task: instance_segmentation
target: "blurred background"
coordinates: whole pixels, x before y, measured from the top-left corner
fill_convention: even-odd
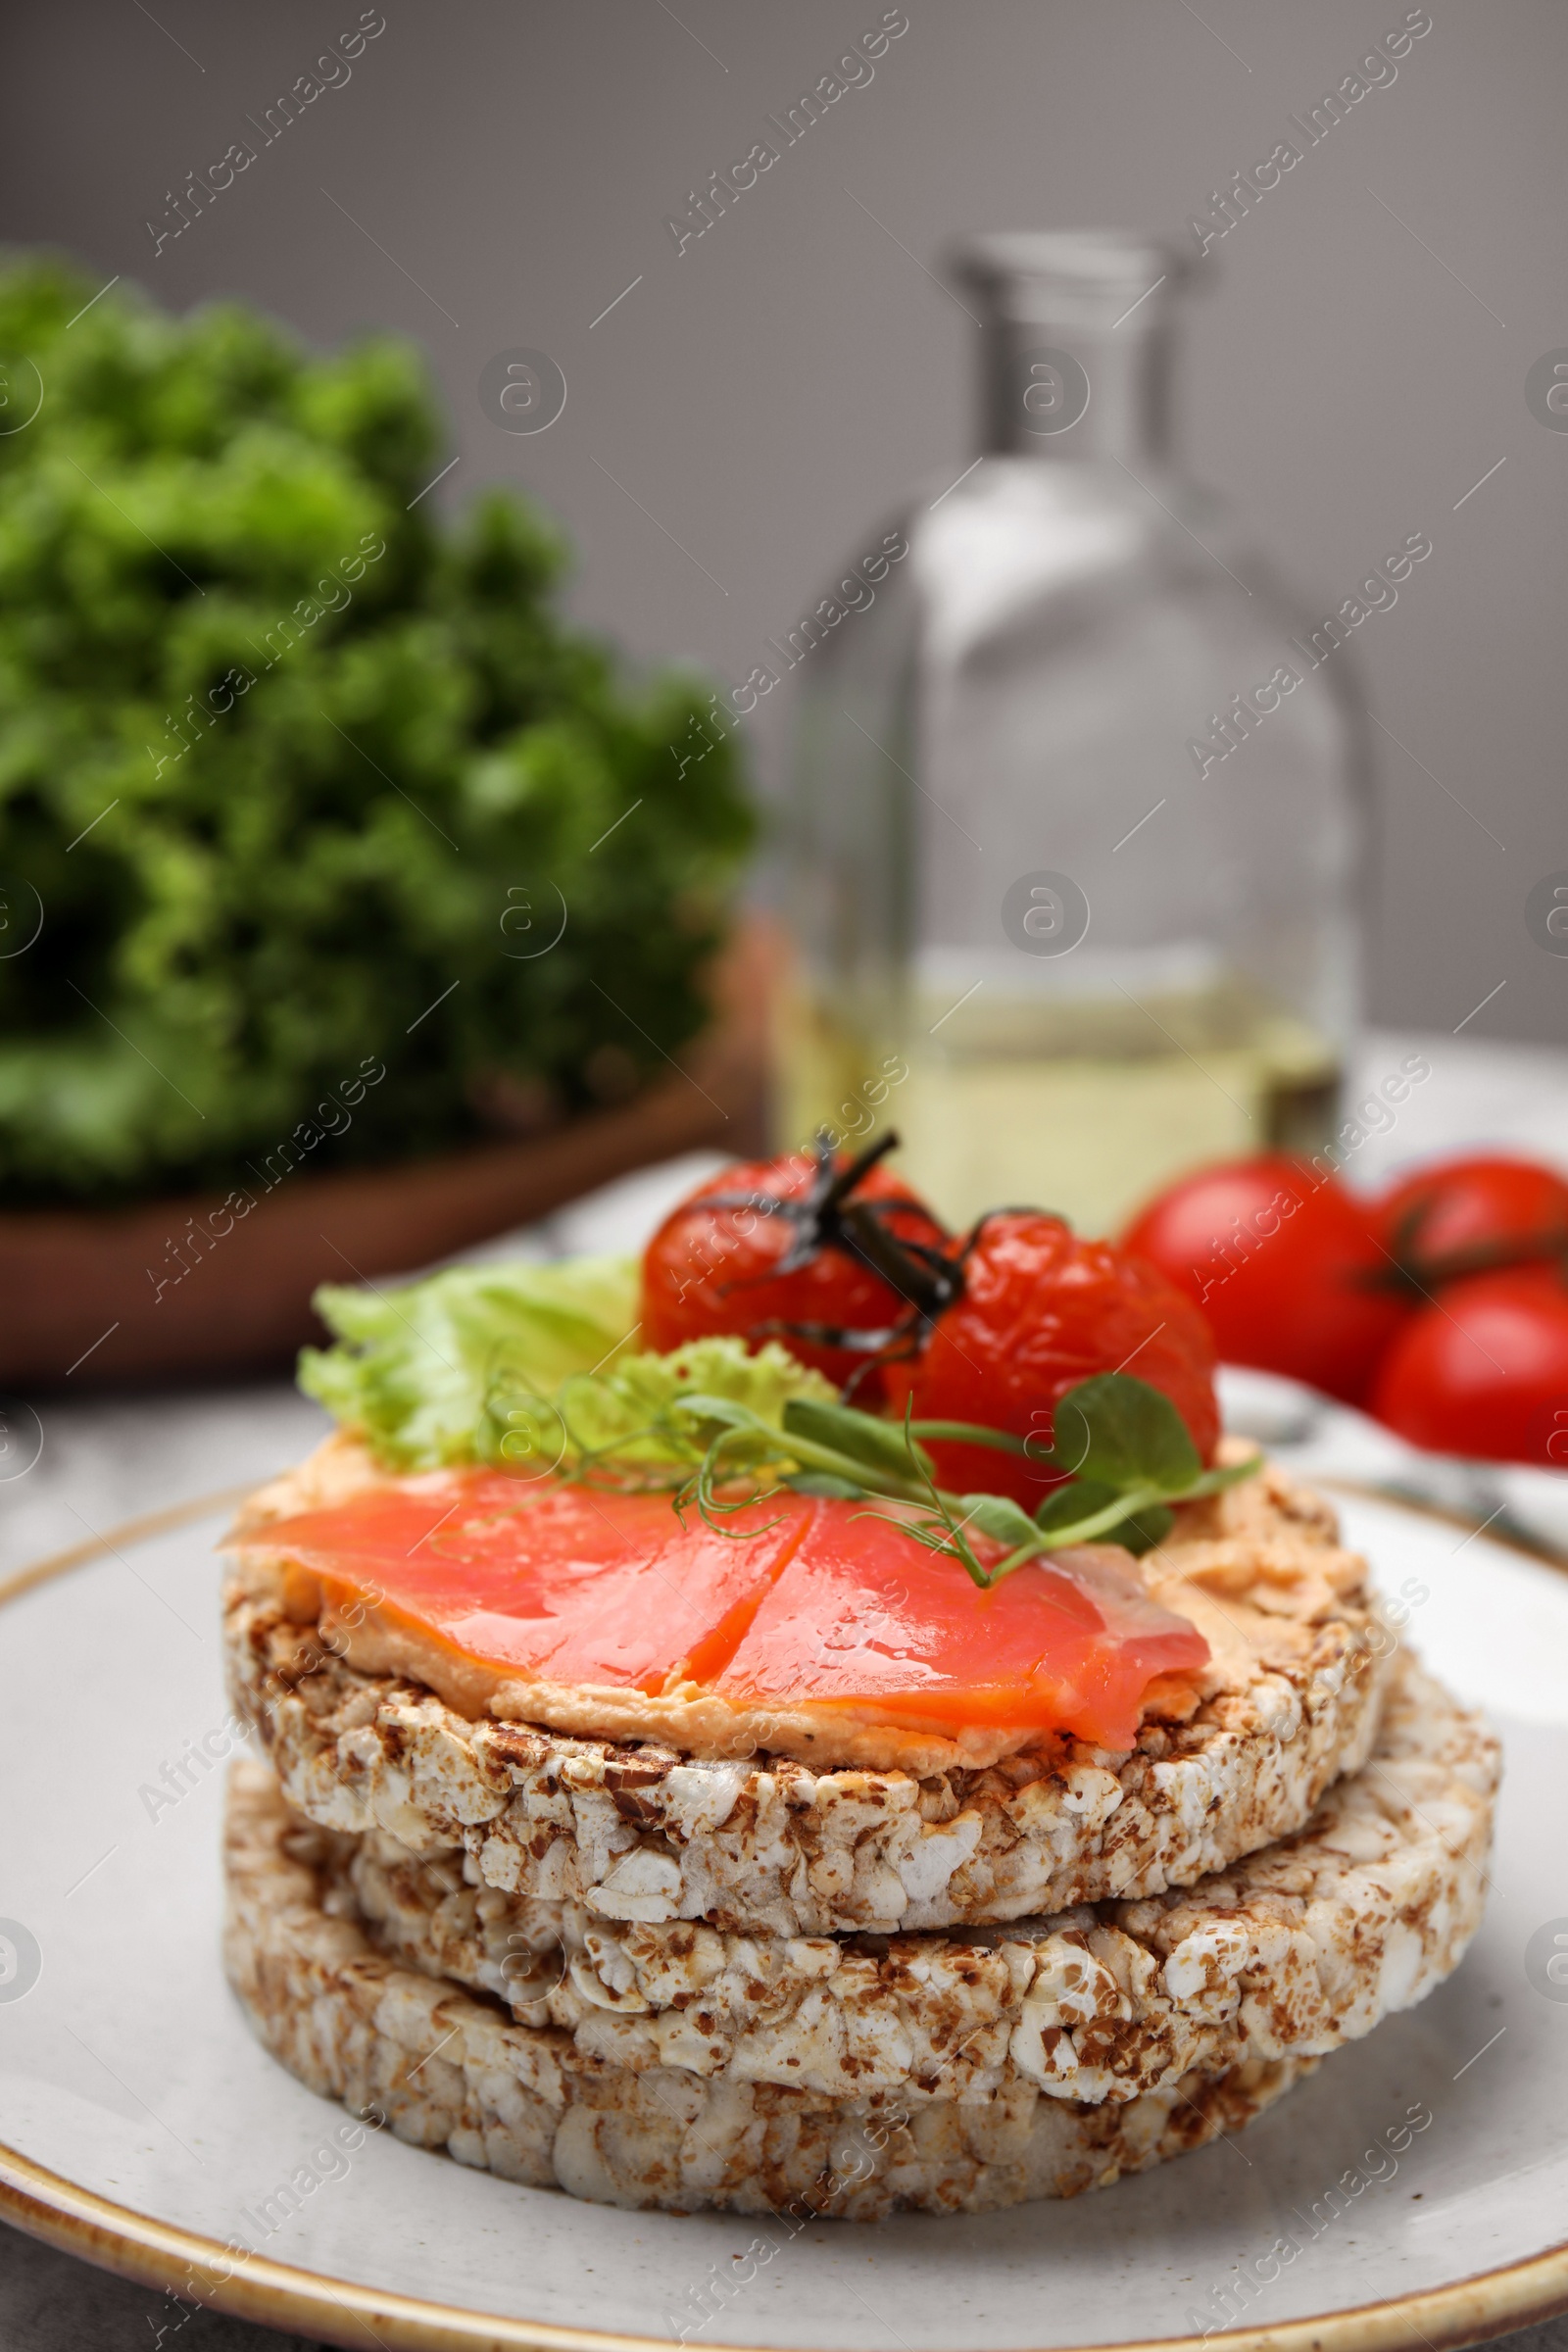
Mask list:
[[[1563,288],[1552,237],[1565,169],[1553,127],[1568,29],[1544,0],[1462,14],[1135,0],[935,10],[630,5],[236,13],[86,3],[10,34],[3,228],[14,254],[58,253],[77,274],[44,301],[55,408],[12,435],[7,869],[12,936],[51,908],[38,947],[0,965],[0,1189],[20,1286],[11,1377],[80,1380],[287,1358],[315,1280],[406,1269],[533,1217],[638,1162],[898,1119],[913,1172],[956,1224],[999,1196],[1046,1199],[1103,1230],[1182,1170],[1263,1144],[1310,1152],[1337,1133],[1336,1080],[1381,1085],[1417,1038],[1441,1041],[1440,1079],[1349,1146],[1351,1183],[1458,1140],[1568,1148],[1568,1115],[1530,1050],[1556,1042],[1568,966],[1548,926],[1561,848]],[[226,625],[252,647],[355,517],[393,555],[233,717],[201,714],[166,836],[138,736],[168,762]],[[223,368],[199,321],[214,299],[236,300],[318,356],[286,395],[295,441],[229,512]],[[1099,248],[954,249],[977,229],[1124,231]],[[712,967],[732,894],[793,927],[809,968],[790,982],[775,928],[745,927]],[[10,311],[10,411],[29,397],[30,296]],[[134,303],[174,319],[134,402]],[[117,679],[119,594],[164,612]],[[1068,382],[1041,345],[1085,353],[1098,393],[1079,421]],[[76,705],[98,711],[122,767],[68,740]],[[1303,673],[1282,715],[1260,684],[1280,658]],[[366,335],[399,338],[406,360],[355,358]],[[61,733],[26,740],[46,682]],[[338,1186],[330,1243],[309,1187]],[[560,532],[557,579],[532,515]]]
[[[10,29],[1,175],[7,239],[64,249],[101,281],[119,272],[178,312],[218,294],[248,297],[322,347],[367,328],[393,328],[421,344],[446,394],[454,467],[430,497],[456,510],[486,481],[519,485],[564,522],[576,549],[571,608],[648,662],[683,656],[739,684],[918,481],[953,478],[976,450],[970,319],[930,272],[955,233],[969,228],[1125,226],[1198,247],[1189,223],[1405,15],[1340,0],[1217,0],[1200,13],[1176,0],[980,0],[962,12],[910,5],[908,33],[709,232],[680,250],[666,225],[882,13],[802,0],[794,8],[608,0],[568,10],[475,0],[460,13],[393,9],[343,83],[310,105],[189,231],[153,250],[187,173],[220,157],[359,15],[288,3],[259,13],[82,0],[69,12],[32,11]],[[1568,28],[1551,0],[1502,0],[1486,10],[1435,10],[1433,32],[1203,258],[1179,380],[1179,430],[1189,471],[1228,494],[1314,612],[1338,605],[1384,550],[1424,529],[1435,552],[1396,605],[1356,632],[1366,701],[1396,738],[1373,733],[1380,831],[1369,1001],[1382,1021],[1448,1028],[1503,980],[1470,1034],[1548,1040],[1561,1034],[1563,966],[1533,950],[1521,911],[1529,884],[1563,860],[1561,762],[1568,686],[1558,649],[1568,549],[1560,523],[1568,442],[1526,408],[1527,369],[1568,337],[1557,235],[1568,168],[1556,130]],[[559,422],[526,438],[500,429],[478,398],[486,364],[514,346],[548,352],[569,387]],[[785,696],[747,721],[764,786],[777,786]]]

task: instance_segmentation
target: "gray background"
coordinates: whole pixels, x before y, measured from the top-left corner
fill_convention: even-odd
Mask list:
[[[1149,227],[1193,244],[1187,221],[1404,18],[1403,0],[907,0],[908,32],[708,234],[679,254],[662,221],[880,19],[882,0],[469,0],[460,9],[385,0],[386,29],[189,230],[155,257],[147,227],[191,168],[212,164],[359,14],[358,2],[254,8],[182,0],[80,0],[16,17],[7,39],[0,235],[62,245],[97,275],[135,277],[175,309],[220,292],[253,297],[319,342],[389,325],[422,342],[449,397],[456,466],[433,496],[457,504],[485,480],[515,482],[563,517],[579,550],[573,604],[644,659],[685,655],[737,684],[915,479],[957,474],[972,453],[968,319],[922,268],[957,228],[1088,223]],[[1568,341],[1563,254],[1568,13],[1557,0],[1433,0],[1434,30],[1202,263],[1182,378],[1182,436],[1192,470],[1233,496],[1316,611],[1347,598],[1385,548],[1426,529],[1435,555],[1355,638],[1375,730],[1382,829],[1371,1008],[1382,1021],[1447,1030],[1503,982],[1467,1033],[1556,1037],[1568,964],[1532,944],[1522,914],[1530,883],[1568,862],[1559,770],[1568,670],[1562,657],[1568,437],[1535,421],[1522,393],[1530,363]],[[544,348],[566,373],[567,408],[546,434],[514,438],[484,418],[475,388],[487,359],[515,346]],[[764,782],[776,775],[784,693],[762,706],[756,749]]]

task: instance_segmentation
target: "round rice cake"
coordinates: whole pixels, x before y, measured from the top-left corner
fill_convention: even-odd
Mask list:
[[[1088,2105],[1047,2096],[1024,2079],[980,2099],[905,2100],[895,2091],[836,2097],[795,2087],[703,2078],[680,2066],[632,2071],[583,2052],[564,2029],[515,2024],[494,2000],[399,1965],[371,1948],[354,1919],[343,1915],[320,1866],[333,1840],[294,1825],[270,1773],[242,1764],[231,1775],[226,1842],[225,1963],[231,1984],[263,2044],[308,2086],[402,2138],[515,2181],[618,2206],[688,2212],[707,2207],[779,2217],[793,2231],[819,2216],[872,2221],[902,2207],[944,2213],[999,2208],[1033,2198],[1075,2195],[1237,2132],[1313,2068],[1313,2059],[1248,2060],[1215,2077],[1199,2073],[1128,2102]]]
[[[520,2022],[564,2028],[581,2053],[632,2072],[677,2067],[705,2080],[791,2085],[838,2099],[877,2090],[914,2101],[1006,2097],[1022,2082],[1073,2102],[1126,2101],[1174,2084],[1195,2069],[1216,2076],[1248,2060],[1321,2056],[1421,1999],[1457,1965],[1481,1919],[1498,1762],[1495,1740],[1439,1686],[1401,1656],[1375,1751],[1359,1775],[1337,1782],[1305,1828],[1186,1889],[957,1935],[759,1937],[693,1923],[628,1925],[475,1884],[474,1856],[415,1857],[380,1831],[343,1841],[322,1864],[339,1901],[392,1958],[498,1995]]]
[[[828,1770],[770,1753],[710,1756],[463,1715],[408,1677],[355,1668],[340,1634],[291,1615],[283,1571],[253,1550],[225,1589],[225,1642],[235,1709],[256,1728],[293,1806],[322,1828],[357,1833],[379,1827],[416,1853],[466,1846],[483,1883],[504,1892],[582,1905],[601,1920],[652,1924],[700,1919],[726,1931],[787,1936],[998,1924],[1187,1885],[1299,1828],[1334,1780],[1362,1766],[1376,1734],[1393,1642],[1378,1616],[1364,1560],[1342,1546],[1331,1506],[1267,1464],[1259,1476],[1178,1511],[1168,1540],[1137,1565],[1151,1593],[1200,1626],[1210,1645],[1211,1665],[1158,1699],[1130,1754],[1102,1750],[1065,1736],[984,1768]],[[342,1495],[368,1475],[364,1458],[336,1440],[282,1487],[257,1498],[248,1525]]]

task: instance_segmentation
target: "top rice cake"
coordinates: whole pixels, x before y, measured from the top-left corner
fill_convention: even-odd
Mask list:
[[[1167,1541],[1136,1564],[1115,1553],[1162,1605],[1195,1623],[1210,1645],[1208,1666],[1152,1687],[1135,1747],[1119,1754],[1060,1736],[978,1766],[917,1735],[872,1763],[814,1764],[791,1753],[788,1718],[772,1715],[760,1740],[733,1723],[722,1740],[629,1736],[625,1725],[564,1729],[514,1718],[504,1691],[464,1712],[379,1651],[372,1627],[337,1618],[268,1535],[280,1520],[339,1501],[385,1476],[353,1438],[341,1435],[252,1500],[230,1540],[236,1563],[225,1592],[225,1639],[233,1703],[267,1748],[290,1805],[325,1830],[383,1830],[416,1853],[466,1846],[484,1884],[630,1923],[701,1918],[723,1930],[790,1936],[999,1924],[1110,1898],[1139,1898],[1187,1885],[1301,1827],[1330,1784],[1363,1765],[1376,1736],[1393,1643],[1378,1617],[1364,1560],[1342,1546],[1333,1508],[1274,1467],[1216,1495],[1179,1506]]]

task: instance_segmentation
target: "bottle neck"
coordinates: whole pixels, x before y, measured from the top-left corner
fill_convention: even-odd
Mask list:
[[[994,311],[981,322],[981,453],[1079,463],[1115,459],[1134,471],[1166,458],[1170,436],[1171,327],[1168,317],[1125,318],[1121,323],[1050,317],[1026,319]]]

